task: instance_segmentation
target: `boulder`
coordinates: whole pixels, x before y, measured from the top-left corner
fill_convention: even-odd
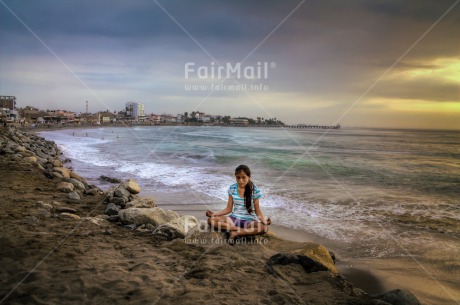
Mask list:
[[[70,178],[70,172],[72,172],[68,169],[64,167],[54,167],[52,170],[52,171],[60,173],[63,177],[68,178]]]
[[[116,188],[114,192],[114,196],[120,198],[125,198],[126,203],[127,202],[130,195],[130,192],[123,187],[121,186],[120,186]]]
[[[76,172],[71,171],[69,172],[70,178],[71,178],[75,179],[83,183],[84,184],[88,184],[87,180],[84,178],[75,173]]]
[[[150,197],[142,197],[144,198],[140,198],[134,199],[134,200],[127,203],[126,204],[126,208],[133,208],[131,207],[140,208],[149,208],[156,207],[156,203],[154,198]]]
[[[101,180],[106,181],[110,183],[120,183],[123,182],[119,179],[106,176],[102,175],[98,178]]]
[[[74,192],[68,193],[68,196],[67,194],[68,198],[75,200],[80,200],[81,198],[80,194],[76,191],[72,191]]]
[[[166,225],[161,225],[156,228],[153,232],[152,234],[156,236],[155,237],[170,241],[179,238],[184,238],[184,237],[178,229],[174,227],[169,226],[165,224]]]
[[[16,153],[21,153],[26,151],[26,148],[24,146],[18,145],[15,150]]]
[[[72,183],[76,189],[85,190],[85,187],[83,183],[76,179],[72,178],[70,178],[70,183]]]
[[[125,207],[126,203],[125,199],[117,197],[112,197],[110,198],[109,199],[109,203],[113,203],[114,204],[122,207],[123,208]]]
[[[373,296],[373,298],[378,299],[393,305],[420,305],[420,303],[416,297],[410,292],[406,290],[397,289],[375,296]]]
[[[24,157],[23,160],[29,163],[36,163],[37,161],[38,160],[34,157]]]
[[[169,211],[156,207],[153,208],[132,208],[121,210],[118,214],[121,221],[125,224],[131,224],[133,223],[138,225],[145,224],[151,224],[157,226],[164,224],[180,216],[174,211]]]
[[[52,177],[59,179],[63,179],[64,178],[60,173],[56,172],[51,172]]]
[[[62,162],[60,160],[56,159],[54,161],[53,159],[52,165],[53,163],[53,167],[63,167]]]
[[[276,270],[272,267],[275,265],[283,265],[296,264],[300,264],[307,273],[322,271],[330,271],[327,267],[320,263],[306,256],[302,255],[298,255],[286,253],[278,253],[270,257],[265,266],[266,271],[272,274],[277,274]]]
[[[106,215],[110,216],[114,215],[118,215],[120,210],[114,203],[109,203],[106,208],[104,212]]]
[[[189,232],[193,230],[199,225],[199,221],[193,216],[185,215],[174,219],[156,228],[153,232],[153,234],[163,235],[167,240],[171,240],[177,238],[184,238]]]
[[[141,189],[137,182],[132,179],[129,179],[128,181],[123,184],[124,188],[130,192],[132,194],[136,194],[140,193]]]
[[[74,185],[72,183],[64,182],[60,182],[57,186],[57,188],[58,190],[66,193],[70,193],[74,191]]]
[[[37,149],[34,151],[37,156],[39,156],[39,157],[47,160],[49,157],[48,155],[43,152],[39,147],[38,149]]]
[[[333,260],[328,250],[323,246],[319,244],[311,243],[305,243],[303,248],[294,252],[294,254],[301,255],[308,257],[314,260],[323,265],[331,271],[337,274],[337,271]]]

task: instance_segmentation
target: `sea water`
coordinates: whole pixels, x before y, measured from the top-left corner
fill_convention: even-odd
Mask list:
[[[226,204],[228,187],[235,182],[234,169],[241,164],[247,164],[252,170],[252,180],[262,191],[261,207],[265,215],[271,217],[273,223],[307,232],[331,240],[341,242],[353,257],[390,257],[424,255],[440,249],[459,267],[460,243],[460,144],[459,131],[355,129],[323,130],[267,128],[150,126],[146,127],[112,127],[85,129],[80,128],[42,132],[42,136],[57,143],[72,162],[72,168],[95,184],[105,188],[109,186],[98,179],[102,175],[124,179],[133,178],[141,185],[143,195],[157,195],[160,202],[188,205],[202,205],[202,209],[221,210]]]

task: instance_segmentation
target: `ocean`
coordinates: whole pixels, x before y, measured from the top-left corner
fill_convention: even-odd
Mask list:
[[[442,255],[453,264],[453,268],[460,268],[460,225],[460,133],[456,131],[370,129],[319,130],[267,128],[150,126],[146,127],[111,127],[84,129],[80,128],[39,132],[41,136],[58,143],[74,170],[103,189],[111,186],[98,178],[102,175],[124,179],[133,178],[141,185],[143,195],[154,195],[160,204],[202,205],[203,213],[208,209],[216,211],[225,208],[228,188],[234,181],[234,169],[241,164],[247,164],[252,169],[252,180],[262,191],[261,207],[265,215],[271,217],[273,223],[306,232],[325,239],[340,242],[347,256],[359,258],[389,258],[393,257]]]

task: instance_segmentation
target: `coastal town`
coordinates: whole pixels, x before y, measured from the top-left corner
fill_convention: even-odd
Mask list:
[[[216,115],[197,111],[186,112],[174,115],[165,113],[161,114],[145,114],[145,104],[131,101],[125,103],[125,109],[112,111],[107,110],[94,113],[90,113],[88,109],[88,101],[86,101],[86,111],[78,113],[61,109],[53,110],[48,109],[44,110],[31,106],[17,107],[16,96],[0,96],[0,121],[3,124],[11,124],[30,127],[63,126],[114,125],[126,126],[135,125],[176,125],[241,126],[266,127],[307,128],[334,129],[341,129],[339,124],[333,126],[304,124],[288,125],[276,118],[266,118],[262,117],[250,118],[241,116],[235,117],[220,114]]]

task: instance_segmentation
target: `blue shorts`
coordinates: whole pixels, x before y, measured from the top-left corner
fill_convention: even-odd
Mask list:
[[[248,228],[251,223],[253,222],[257,222],[257,220],[244,220],[237,218],[233,216],[229,216],[232,221],[235,225],[236,226],[242,228]]]

